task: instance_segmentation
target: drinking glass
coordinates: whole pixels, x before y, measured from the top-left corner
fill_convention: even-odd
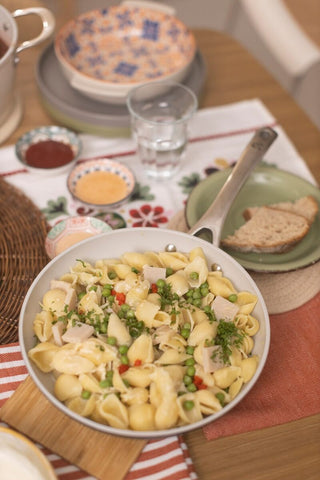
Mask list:
[[[127,105],[130,113],[133,136],[136,138],[138,154],[147,175],[156,179],[164,179],[169,178],[175,174],[179,168],[183,159],[188,139],[188,123],[198,106],[196,95],[187,87],[178,83],[166,81],[161,82],[151,82],[132,89],[129,93],[127,99]]]

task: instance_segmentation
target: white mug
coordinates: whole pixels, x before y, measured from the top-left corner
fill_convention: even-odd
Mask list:
[[[0,143],[13,132],[21,118],[22,111],[14,112],[13,110],[16,102],[15,85],[15,73],[18,60],[17,54],[23,50],[38,44],[48,38],[53,32],[55,25],[55,20],[53,15],[49,9],[37,7],[31,8],[19,9],[11,13],[7,9],[0,5],[0,35],[1,45],[5,44],[6,48],[5,52],[0,58]],[[36,37],[30,40],[25,41],[18,46],[18,30],[15,18],[35,13],[41,17],[43,27],[41,33]]]

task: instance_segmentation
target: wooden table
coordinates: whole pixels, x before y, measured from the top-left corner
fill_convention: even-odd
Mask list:
[[[242,480],[301,480],[317,480],[320,469],[319,443],[320,439],[320,414],[287,424],[211,441],[206,440],[201,430],[190,433],[185,436],[197,472],[201,480],[228,480],[235,478]],[[197,42],[207,64],[207,79],[199,107],[215,106],[257,97],[261,99],[282,126],[320,184],[320,133],[292,99],[262,67],[237,43],[223,34],[205,30],[199,30],[195,32]],[[25,105],[24,117],[18,129],[2,145],[12,145],[22,133],[36,126],[55,123],[47,114],[42,107],[35,82],[34,73],[35,62],[44,45],[42,45],[21,53],[17,73],[17,83]],[[26,17],[21,24],[21,39],[30,38],[30,33],[37,31],[38,26]],[[40,4],[39,2],[7,0],[1,3],[11,11],[22,7],[25,2],[28,6]],[[64,6],[64,19],[68,18],[68,9]]]

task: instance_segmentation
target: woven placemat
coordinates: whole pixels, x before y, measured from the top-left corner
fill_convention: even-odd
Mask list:
[[[18,341],[18,326],[20,310],[25,296],[33,280],[49,260],[45,251],[44,244],[48,228],[46,221],[42,214],[29,198],[24,195],[21,191],[0,177],[0,343],[3,344]]]
[[[258,286],[265,301],[269,314],[274,314],[283,313],[297,308],[303,305],[314,297],[320,290],[320,261],[310,266],[294,271],[283,273],[259,273],[250,271],[248,272]],[[170,229],[187,232],[188,228],[185,220],[184,211],[182,210],[175,215],[170,221],[168,227]]]

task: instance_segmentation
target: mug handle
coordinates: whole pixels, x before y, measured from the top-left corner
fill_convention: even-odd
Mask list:
[[[54,16],[51,11],[45,8],[39,7],[20,9],[13,11],[11,15],[15,18],[26,15],[33,14],[39,15],[42,21],[43,28],[40,34],[36,37],[30,40],[25,41],[16,48],[16,53],[20,53],[24,49],[34,46],[40,43],[46,39],[51,35],[54,30],[55,26],[55,20]]]

